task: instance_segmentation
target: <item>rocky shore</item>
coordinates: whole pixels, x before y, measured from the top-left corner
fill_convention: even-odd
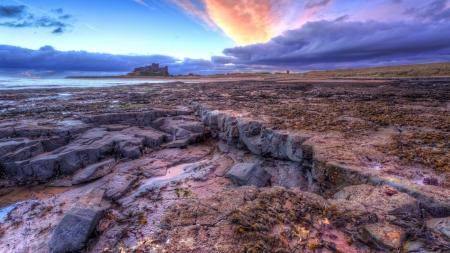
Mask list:
[[[335,80],[299,82],[291,81],[245,81],[189,84],[185,83],[147,84],[126,87],[5,91],[0,96],[0,208],[11,210],[0,227],[0,242],[5,252],[393,252],[450,252],[450,246],[450,112],[450,82],[431,80],[403,80],[351,81]],[[19,190],[32,192],[27,198],[12,193]]]

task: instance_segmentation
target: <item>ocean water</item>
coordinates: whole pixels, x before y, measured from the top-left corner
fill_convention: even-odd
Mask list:
[[[168,80],[146,79],[62,79],[44,79],[22,78],[4,78],[0,77],[0,90],[34,89],[69,88],[103,87],[108,87],[126,85],[133,85],[147,83],[168,83],[172,82],[181,81],[186,82],[186,80]],[[189,82],[193,82],[191,79]]]

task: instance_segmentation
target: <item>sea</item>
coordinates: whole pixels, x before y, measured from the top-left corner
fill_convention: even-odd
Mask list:
[[[63,79],[65,78],[57,79],[17,78],[4,78],[0,77],[0,90],[8,90],[31,89],[42,89],[65,88],[76,88],[99,87],[107,87],[129,85],[133,85],[147,83],[169,83],[173,82],[180,81],[187,83],[193,83],[197,81],[191,80],[177,80],[173,79],[169,80],[153,79],[145,79],[141,78],[137,79],[120,79],[116,78],[106,79],[101,78],[89,79]]]

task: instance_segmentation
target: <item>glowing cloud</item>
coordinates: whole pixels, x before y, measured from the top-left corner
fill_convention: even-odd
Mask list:
[[[221,28],[225,34],[233,39],[241,45],[245,45],[257,43],[265,43],[285,30],[291,28],[299,27],[302,23],[300,17],[305,16],[309,17],[314,16],[334,0],[310,0],[306,1],[290,0],[189,0],[170,0],[174,3],[181,7],[189,14],[200,18],[212,27],[216,26]]]

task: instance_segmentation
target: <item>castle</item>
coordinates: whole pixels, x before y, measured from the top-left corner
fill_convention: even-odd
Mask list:
[[[133,72],[127,74],[127,76],[169,76],[168,67],[169,66],[167,66],[160,68],[158,63],[152,63],[152,65],[143,67],[135,68]]]

